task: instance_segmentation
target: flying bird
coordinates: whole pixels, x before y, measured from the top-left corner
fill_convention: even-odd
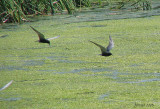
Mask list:
[[[100,47],[102,54],[100,55],[105,56],[109,56],[113,54],[109,51],[114,47],[114,45],[113,41],[110,35],[109,37],[109,44],[106,48],[92,41],[89,41],[92,43],[98,46],[99,47]]]
[[[12,79],[11,81],[1,88],[0,87],[0,91],[4,90],[5,89],[11,85],[13,81]]]
[[[49,40],[55,39],[59,37],[59,36],[54,37],[47,39],[45,39],[45,36],[41,33],[31,26],[30,27],[38,34],[39,40],[37,40],[41,43],[48,43],[50,46],[50,41]]]

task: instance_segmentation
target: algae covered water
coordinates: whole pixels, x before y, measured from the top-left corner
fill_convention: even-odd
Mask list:
[[[80,109],[99,108],[103,109],[106,108],[142,108],[140,109],[151,108],[155,109],[160,107],[159,101],[160,87],[159,89],[160,77],[160,52],[159,48],[160,22],[160,17],[155,15],[159,15],[158,9],[145,12],[140,11],[135,13],[131,12],[127,13],[123,11],[109,11],[106,9],[97,9],[83,12],[74,15],[62,15],[39,17],[32,19],[35,22],[28,22],[20,25],[14,24],[5,24],[1,26],[0,33],[0,87],[12,79],[14,81],[10,87],[0,92],[0,105],[2,109],[10,109],[25,108],[30,109],[37,108],[41,109],[46,108],[74,109],[76,108]],[[113,56],[107,57],[100,56],[100,49],[88,41],[90,40],[94,41],[107,47],[109,40],[109,35],[111,35],[116,46],[112,50]],[[28,26],[32,26],[44,34],[46,38],[48,38],[60,35],[60,37],[51,41],[51,45],[35,42],[38,38],[37,34]]]

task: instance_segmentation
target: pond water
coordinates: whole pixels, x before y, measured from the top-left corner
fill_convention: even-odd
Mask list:
[[[0,93],[0,100],[3,106],[6,106],[7,100],[12,105],[11,101],[23,101],[29,108],[28,104],[37,105],[46,105],[42,99],[44,99],[51,104],[56,106],[60,105],[63,106],[63,103],[74,104],[73,102],[79,103],[90,102],[102,103],[103,105],[122,102],[127,102],[124,98],[130,100],[130,103],[134,103],[139,100],[146,99],[150,96],[150,93],[156,92],[154,102],[159,100],[157,96],[159,93],[160,70],[159,52],[159,32],[160,27],[158,27],[159,17],[160,13],[159,2],[153,2],[153,9],[148,11],[134,11],[129,8],[118,10],[111,10],[107,8],[103,8],[84,10],[73,15],[40,16],[33,18],[33,22],[27,22],[23,24],[5,24],[0,26],[0,81],[2,84],[9,80],[13,80],[15,81],[11,86]],[[107,46],[108,42],[108,35],[106,39],[106,34],[111,33],[115,42],[115,46],[113,49],[113,56],[107,57],[99,56],[100,50],[88,42],[88,40],[93,40],[100,43],[101,42]],[[51,46],[45,44],[34,42],[38,38],[36,33],[28,26],[33,25],[38,30],[42,32],[48,39],[51,35],[56,36],[60,35],[61,37],[51,41]],[[13,95],[6,95],[11,91]],[[17,107],[23,107],[20,103]],[[146,24],[145,25],[145,20],[150,23]],[[135,26],[133,22],[137,22]],[[136,19],[138,18],[145,18],[143,19]],[[53,104],[50,102],[54,100]],[[144,24],[144,30],[142,28]],[[145,93],[144,90],[148,90]],[[125,103],[122,105],[126,106]]]

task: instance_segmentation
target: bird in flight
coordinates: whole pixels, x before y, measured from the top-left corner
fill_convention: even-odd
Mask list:
[[[41,33],[31,26],[30,27],[38,34],[39,40],[37,40],[41,43],[48,43],[50,46],[50,41],[49,40],[55,39],[59,37],[61,36],[58,36],[47,39],[45,39],[45,36]]]
[[[5,89],[11,85],[13,81],[12,79],[11,81],[1,88],[0,87],[0,91],[4,90]]]
[[[113,54],[109,51],[114,47],[114,45],[113,41],[110,35],[109,37],[109,44],[106,48],[92,41],[89,41],[92,43],[98,46],[99,47],[100,47],[102,54],[100,55],[105,56],[109,56]]]

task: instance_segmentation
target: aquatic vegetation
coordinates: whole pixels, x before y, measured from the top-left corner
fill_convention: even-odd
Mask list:
[[[31,17],[35,16],[36,15],[53,15],[57,13],[62,14],[62,13],[66,13],[75,15],[78,14],[79,11],[82,11],[82,7],[84,9],[86,9],[89,7],[94,9],[97,8],[101,7],[113,9],[121,9],[126,10],[130,9],[135,10],[151,10],[152,8],[152,2],[149,0],[97,0],[99,1],[91,0],[59,0],[55,1],[51,0],[1,0],[0,3],[0,23],[4,23],[9,22],[9,23],[14,22],[22,23],[23,22],[29,22]],[[155,0],[153,1],[157,1],[157,2],[159,1]]]
[[[138,10],[151,10],[152,6],[151,1],[149,0],[110,0],[110,2],[108,2],[114,6],[111,6],[112,9],[120,9],[125,8],[123,9],[127,8],[130,8]]]
[[[73,14],[73,13],[75,10],[76,6],[80,7],[85,6],[90,6],[90,4],[89,0],[75,0],[77,1],[71,0],[59,0],[55,1],[51,0],[1,0],[0,3],[0,23],[2,22],[6,23],[7,22],[16,22],[21,23],[25,21],[29,21],[28,18],[29,16],[27,15],[48,15],[49,12],[52,15],[58,12],[58,13],[62,13],[62,10],[67,10],[68,14]]]
[[[3,86],[7,81],[14,80],[14,84],[6,90],[0,92],[0,104],[1,108],[29,108],[27,109],[38,108],[40,109],[47,108],[73,109],[78,108],[98,108],[102,109],[109,108],[125,108],[130,109],[134,107],[144,109],[148,108],[153,109],[160,107],[159,100],[160,90],[159,86],[160,78],[160,61],[159,40],[160,30],[160,16],[156,16],[143,18],[123,19],[115,20],[91,21],[88,22],[78,21],[76,17],[68,15],[64,15],[60,16],[51,16],[44,19],[32,22],[32,26],[39,30],[47,36],[54,36],[61,35],[61,38],[56,39],[50,47],[46,44],[35,43],[34,41],[37,40],[37,36],[29,26],[31,23],[27,23],[20,25],[2,25],[4,26],[0,31],[0,36],[5,35],[9,36],[0,39],[0,86]],[[110,34],[114,40],[115,46],[113,50],[112,49],[113,56],[105,57],[99,55],[100,50],[98,51],[92,43],[88,42],[88,40],[92,39],[97,42],[101,42],[103,46],[109,43],[107,41]]]

